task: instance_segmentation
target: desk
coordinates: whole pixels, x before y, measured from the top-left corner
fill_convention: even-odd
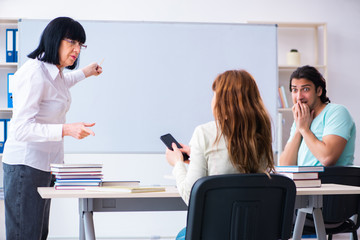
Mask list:
[[[293,240],[300,240],[302,235],[306,214],[307,213],[313,214],[314,222],[318,240],[326,240],[326,235],[324,223],[321,210],[323,203],[323,195],[333,195],[356,194],[360,194],[360,187],[344,185],[336,184],[322,184],[321,188],[297,188],[295,207],[298,211],[293,234]]]
[[[93,221],[93,212],[107,212],[130,211],[187,211],[187,205],[184,203],[175,187],[167,187],[165,192],[135,193],[129,193],[109,191],[110,192],[83,190],[56,190],[52,187],[39,187],[38,191],[42,198],[79,198],[80,240],[91,240],[95,239],[95,233]]]
[[[95,239],[95,233],[93,221],[93,212],[131,211],[186,211],[187,207],[181,198],[175,187],[168,187],[165,192],[140,193],[101,192],[82,190],[56,190],[53,188],[38,188],[38,191],[42,198],[79,198],[80,239],[85,240]],[[295,208],[299,209],[294,229],[293,240],[300,240],[305,220],[306,213],[312,213],[314,217],[315,226],[317,234],[319,240],[326,240],[326,236],[324,224],[321,211],[323,195],[360,194],[360,187],[356,187],[336,184],[324,184],[319,188],[297,188]]]

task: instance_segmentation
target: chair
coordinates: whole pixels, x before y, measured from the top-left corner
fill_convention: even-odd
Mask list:
[[[322,212],[325,225],[326,234],[328,235],[328,239],[331,240],[333,234],[344,233],[352,233],[353,239],[357,240],[357,230],[360,225],[359,216],[360,218],[360,195],[328,195],[323,197],[323,207]],[[360,186],[360,167],[338,166],[334,166],[332,167],[325,167],[323,172],[319,173],[319,177],[323,183],[328,183],[343,184],[355,186]],[[307,215],[304,228],[303,234],[314,234],[315,230],[312,217],[311,215]],[[355,214],[355,219],[351,217]]]
[[[187,223],[186,240],[233,240],[244,239],[248,240],[287,239],[291,238],[291,231],[296,193],[296,188],[294,182],[290,179],[286,177],[278,175],[271,175],[271,179],[265,174],[231,174],[227,175],[220,175],[205,177],[198,180],[193,186],[190,197],[187,219]]]

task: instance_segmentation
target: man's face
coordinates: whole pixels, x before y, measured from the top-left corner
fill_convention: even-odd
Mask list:
[[[296,79],[298,78],[293,78],[291,82],[291,90],[293,103],[295,104],[299,101],[308,105],[310,109],[310,110],[314,110],[316,106],[317,106],[322,103],[321,102],[320,97],[322,93],[322,88],[320,87],[319,86],[316,90],[314,83],[304,78]]]

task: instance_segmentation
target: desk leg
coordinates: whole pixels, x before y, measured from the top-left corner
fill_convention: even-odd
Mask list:
[[[86,240],[95,240],[95,234],[93,220],[93,213],[91,212],[84,212],[83,219],[84,217],[84,226],[85,236]]]
[[[322,210],[321,210],[323,203],[323,199],[322,195],[313,195],[309,196],[301,197],[302,196],[297,197],[297,202],[300,206],[297,206],[298,210],[293,235],[293,240],[300,240],[302,236],[303,229],[305,221],[306,215],[308,213],[313,215],[315,226],[317,237],[318,240],[326,240],[326,235],[324,223],[322,215]]]
[[[305,222],[306,212],[301,211],[301,209],[299,209],[297,213],[297,215],[294,228],[293,235],[293,240],[301,240],[304,224]]]
[[[84,222],[83,215],[81,211],[79,214],[79,240],[85,240]]]
[[[323,218],[321,209],[317,208],[313,210],[313,215],[315,227],[317,235],[317,239],[320,240],[326,240],[326,233]]]
[[[85,240],[85,237],[84,222],[83,214],[84,210],[84,206],[86,206],[86,199],[79,199],[79,240]]]
[[[79,199],[79,220],[80,218],[79,227],[80,225],[79,233],[80,237],[78,238],[81,240],[95,240],[95,233],[93,221],[93,214],[92,209],[93,211],[92,204],[92,200],[90,199]]]

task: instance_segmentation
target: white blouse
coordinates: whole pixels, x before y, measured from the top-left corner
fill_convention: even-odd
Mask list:
[[[36,59],[29,59],[15,74],[13,80],[13,116],[10,122],[9,133],[5,146],[3,157],[3,162],[9,164],[21,164],[45,171],[50,171],[50,163],[62,163],[64,158],[64,150],[62,134],[62,129],[63,125],[66,121],[66,114],[70,107],[71,99],[69,88],[86,78],[82,70],[78,70],[63,74],[55,65],[43,62]]]
[[[185,163],[181,162],[177,162],[173,169],[173,175],[175,176],[178,190],[185,203],[188,204],[190,196],[191,189],[193,185],[199,178],[207,176],[214,175],[238,173],[230,161],[225,141],[226,140],[222,137],[217,145],[213,145],[216,137],[216,125],[215,121],[214,121],[198,126],[195,130],[189,145],[191,149],[190,158],[188,169]]]

